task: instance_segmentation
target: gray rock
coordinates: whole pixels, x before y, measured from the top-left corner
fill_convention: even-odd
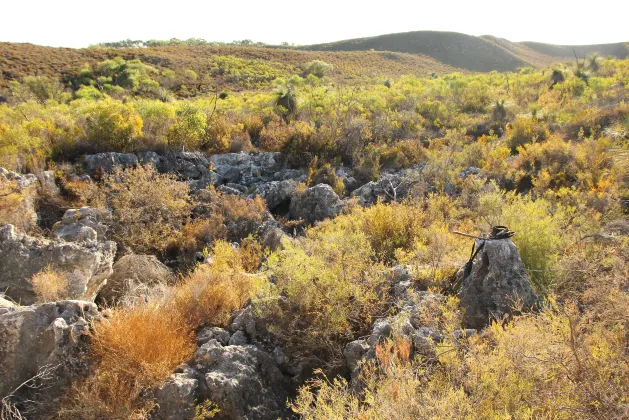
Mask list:
[[[248,340],[247,337],[243,331],[236,331],[231,337],[229,340],[228,345],[232,346],[237,345],[237,346],[244,345],[248,344]]]
[[[253,345],[239,346],[235,345],[224,347],[212,340],[204,345],[205,349],[197,352],[196,363],[206,372],[204,376],[207,388],[207,398],[217,404],[221,410],[221,417],[232,419],[269,419],[284,418],[289,414],[285,404],[288,396],[287,388],[288,384],[277,365],[271,356]],[[208,344],[213,342],[213,346],[209,348]]]
[[[139,163],[145,165],[149,164],[153,166],[158,172],[163,173],[167,172],[168,167],[167,162],[165,157],[151,151],[146,151],[140,152],[137,155]]]
[[[80,351],[89,332],[89,323],[101,318],[95,305],[91,302],[73,301],[61,301],[34,306],[26,306],[0,315],[0,385],[0,395],[6,395],[23,382],[37,374],[39,369],[47,365],[55,366],[53,382],[45,385],[55,385],[46,392],[66,389],[71,374],[86,368]]]
[[[92,155],[86,155],[83,162],[85,170],[88,174],[93,174],[98,172],[101,167],[103,171],[108,173],[113,171],[115,167],[119,166],[123,168],[123,169],[137,166],[138,162],[138,157],[134,154],[130,154],[111,152],[99,153]]]
[[[218,327],[206,327],[200,331],[197,335],[197,345],[201,346],[206,343],[215,338],[222,346],[228,345],[230,338],[230,333],[226,330],[222,328]]]
[[[151,289],[156,286],[165,286],[170,283],[173,278],[173,272],[153,255],[139,255],[131,254],[121,257],[113,266],[113,270],[106,283],[101,289],[98,294],[99,300],[111,306],[116,304],[131,305],[138,300],[148,299]]]
[[[471,273],[463,282],[459,294],[464,311],[463,320],[465,325],[470,328],[481,329],[488,325],[492,319],[501,320],[505,314],[511,314],[516,302],[520,302],[524,310],[530,310],[538,303],[538,299],[532,288],[515,244],[509,239],[501,240],[486,240],[483,248],[476,256]],[[477,246],[481,245],[479,239]]]
[[[293,195],[297,186],[297,182],[292,180],[285,180],[283,181],[273,181],[261,184],[256,188],[255,195],[259,196],[266,201],[268,209],[272,212],[276,211],[281,205],[286,204],[287,210]]]
[[[55,241],[42,238],[34,238],[27,235],[18,235],[13,228],[4,226],[0,231],[0,259],[2,266],[0,273],[0,290],[6,291],[6,295],[16,301],[26,305],[34,303],[36,299],[30,280],[33,275],[49,267],[62,274],[68,279],[69,287],[68,293],[71,298],[92,301],[111,273],[116,247],[115,243],[110,241],[101,243],[96,242],[82,243]]]
[[[290,214],[292,218],[304,220],[305,224],[310,224],[330,218],[336,217],[341,211],[343,207],[343,203],[338,196],[330,186],[326,184],[319,184],[309,188],[302,194],[294,196],[290,204]]]
[[[249,336],[253,338],[257,335],[256,323],[255,318],[253,315],[253,310],[252,306],[248,306],[248,307],[237,312],[235,317],[230,326],[230,330],[233,332],[242,331],[246,332]]]
[[[199,382],[194,376],[188,373],[174,373],[156,392],[156,399],[158,406],[155,415],[157,418],[167,420],[193,419],[195,414],[195,395]]]
[[[40,183],[41,189],[47,193],[52,195],[56,195],[60,193],[59,187],[56,184],[55,176],[53,171],[42,171],[40,178]]]
[[[354,190],[351,194],[352,197],[357,197],[359,205],[368,206],[374,204],[380,200],[384,202],[399,201],[409,196],[414,180],[413,175],[411,170],[407,170],[396,174],[386,174],[382,176],[376,181],[372,181]]]
[[[64,214],[62,220],[53,226],[53,230],[58,238],[70,242],[103,241],[106,239],[107,223],[111,222],[111,211],[88,207],[83,207],[79,209],[68,209]]]
[[[365,339],[360,339],[348,343],[343,352],[346,359],[347,364],[351,372],[353,373],[357,371],[359,364],[363,357],[367,352],[370,348],[370,346]]]
[[[480,169],[476,167],[469,167],[464,169],[460,172],[458,176],[460,179],[464,179],[471,175],[476,175],[480,173]]]

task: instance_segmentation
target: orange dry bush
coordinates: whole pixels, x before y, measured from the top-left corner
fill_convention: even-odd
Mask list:
[[[68,280],[64,275],[55,271],[50,267],[49,267],[34,275],[30,280],[38,302],[51,302],[68,298]]]
[[[191,355],[195,348],[192,331],[180,314],[162,305],[148,304],[116,310],[107,322],[98,326],[94,333],[94,354],[99,361],[99,369],[108,372],[119,372],[121,376],[127,375],[141,386],[153,386],[158,384],[171,374],[174,368]]]
[[[195,343],[191,328],[185,322],[184,318],[177,312],[159,304],[147,304],[115,310],[109,319],[94,327],[92,355],[95,366],[94,374],[84,381],[74,384],[63,402],[59,413],[66,417],[75,416],[84,419],[121,418],[144,418],[154,405],[149,397],[151,389],[161,384],[173,371],[179,365],[191,356],[195,348]]]

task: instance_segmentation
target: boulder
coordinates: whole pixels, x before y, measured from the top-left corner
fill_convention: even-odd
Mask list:
[[[46,393],[65,389],[71,376],[85,370],[85,357],[82,353],[83,345],[88,341],[89,323],[100,318],[96,305],[90,302],[78,301],[61,301],[32,306],[22,307],[0,315],[0,387],[0,395],[7,395],[19,385],[37,374],[39,370],[45,366],[54,367],[53,386]]]
[[[340,213],[343,207],[343,203],[330,185],[324,184],[319,184],[307,189],[304,193],[295,195],[291,201],[290,206],[290,214],[293,219],[301,219],[307,224],[312,224],[316,222],[335,217]]]
[[[53,226],[53,230],[58,238],[68,242],[105,241],[105,237],[108,227],[105,223],[111,222],[111,212],[108,210],[103,210],[85,206],[79,209],[68,209],[64,214],[62,220]]]
[[[69,287],[68,293],[71,298],[92,301],[111,273],[116,247],[113,241],[79,243],[31,237],[27,235],[17,233],[12,225],[5,225],[0,230],[0,290],[5,291],[7,296],[23,305],[33,304],[37,300],[30,281],[33,275],[49,267],[62,274],[68,279]]]
[[[86,155],[83,162],[85,171],[90,175],[99,173],[101,170],[107,173],[113,172],[114,168],[118,166],[123,168],[135,167],[138,163],[138,159],[135,154],[131,154],[111,152],[104,153],[99,153],[91,155]]]
[[[468,277],[463,280],[459,294],[461,305],[464,310],[463,321],[468,328],[481,329],[488,325],[492,320],[501,320],[506,314],[512,314],[514,306],[520,307],[524,310],[531,310],[538,302],[538,298],[533,290],[515,244],[510,239],[486,240],[484,246],[475,258],[471,272]],[[480,246],[483,240],[477,240],[476,247]]]
[[[295,192],[297,186],[297,182],[292,180],[284,180],[282,181],[273,181],[261,184],[256,188],[255,195],[259,196],[265,200],[267,204],[267,208],[273,213],[284,213],[288,212],[291,199]]]
[[[158,407],[153,416],[159,419],[168,420],[193,419],[195,414],[195,394],[198,387],[198,381],[192,373],[188,372],[184,373],[174,373],[156,392],[156,399]]]
[[[151,288],[158,285],[166,285],[171,282],[173,275],[172,271],[162,263],[154,255],[137,255],[132,254],[121,257],[113,266],[113,272],[107,279],[107,281],[98,294],[98,300],[109,305],[121,303],[132,303],[138,299],[148,297],[144,294],[150,292]]]
[[[149,164],[153,166],[158,172],[163,173],[167,172],[168,169],[167,160],[165,157],[160,155],[155,152],[151,151],[145,151],[137,153],[138,160],[140,164],[145,165]]]
[[[236,419],[269,419],[284,418],[289,414],[285,404],[288,397],[288,383],[271,355],[252,345],[231,345],[224,347],[215,340],[211,340],[200,348],[196,354],[195,362],[198,369],[203,372],[207,391],[206,397],[217,404],[221,410],[220,414],[221,418]]]

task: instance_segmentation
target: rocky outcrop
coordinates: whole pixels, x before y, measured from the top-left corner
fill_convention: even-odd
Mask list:
[[[108,152],[106,153],[99,153],[91,155],[86,155],[83,161],[85,171],[89,174],[97,174],[102,171],[108,173],[113,171],[115,167],[128,168],[137,166],[138,162],[138,158],[135,154],[125,153]]]
[[[261,184],[256,188],[255,193],[266,201],[268,209],[273,213],[288,213],[290,203],[298,183],[293,180],[284,180],[282,181],[273,181]],[[287,214],[282,214],[280,215],[284,216]]]
[[[60,301],[35,306],[19,307],[5,313],[0,313],[0,385],[0,395],[4,396],[12,391],[23,382],[36,375],[41,368],[48,366],[54,369],[53,381],[55,386],[49,392],[66,389],[69,377],[85,370],[85,356],[81,357],[82,346],[86,343],[89,323],[100,318],[96,305],[90,302],[74,301]]]
[[[98,301],[111,306],[120,303],[127,303],[131,304],[139,299],[146,299],[152,288],[158,285],[164,286],[171,282],[173,275],[172,271],[162,263],[154,255],[136,255],[132,254],[123,256],[113,266],[113,271],[98,294]]]
[[[499,240],[477,240],[476,247],[484,241],[484,246],[475,258],[472,270],[468,277],[463,280],[460,292],[461,305],[464,310],[463,318],[464,324],[471,328],[480,329],[486,326],[493,320],[501,320],[506,314],[512,314],[514,307],[530,310],[537,304],[538,299],[531,285],[515,244],[509,238]]]
[[[102,242],[88,242],[80,243],[31,237],[23,234],[18,234],[12,225],[5,225],[0,230],[0,290],[5,291],[7,296],[15,301],[26,305],[34,303],[36,299],[30,280],[33,275],[49,267],[62,274],[68,279],[69,287],[68,293],[71,298],[92,301],[106,280],[112,272],[113,261],[116,249],[115,243],[110,241]]]
[[[291,201],[290,206],[290,214],[293,219],[302,220],[307,224],[312,224],[316,222],[335,217],[340,213],[344,205],[338,196],[330,186],[326,184],[319,184],[309,188],[303,193],[295,195]]]
[[[280,179],[275,179],[276,175],[280,177],[280,173],[286,166],[286,156],[278,152],[268,152],[256,154],[243,153],[229,153],[210,156],[210,161],[214,171],[220,175],[223,183],[235,183],[250,186],[263,182],[268,182]]]
[[[193,419],[193,404],[208,400],[217,404],[220,410],[217,419],[270,419],[285,418],[288,414],[286,403],[291,385],[289,377],[284,374],[279,366],[287,359],[278,347],[273,351],[265,351],[259,341],[260,333],[256,328],[255,321],[250,308],[237,312],[229,331],[218,327],[209,327],[200,331],[197,336],[197,350],[193,361],[188,365],[182,365],[159,389],[156,395],[159,408],[156,417],[164,419]]]
[[[110,210],[103,210],[90,207],[84,207],[77,209],[68,209],[64,214],[62,220],[53,226],[53,230],[58,238],[68,242],[76,242],[105,241],[106,232],[108,228],[107,223],[111,222],[112,219]]]

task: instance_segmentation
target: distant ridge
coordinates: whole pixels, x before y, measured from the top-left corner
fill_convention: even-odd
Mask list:
[[[514,71],[523,66],[542,66],[574,57],[573,48],[579,57],[597,52],[602,56],[612,55],[619,58],[626,58],[629,51],[624,43],[577,46],[568,46],[529,42],[514,42],[492,36],[483,36],[479,37],[453,32],[425,31],[410,32],[390,34],[372,37],[346,40],[330,43],[305,46],[300,48],[307,50],[322,51],[387,51],[426,55],[446,65],[477,72],[498,71]]]

